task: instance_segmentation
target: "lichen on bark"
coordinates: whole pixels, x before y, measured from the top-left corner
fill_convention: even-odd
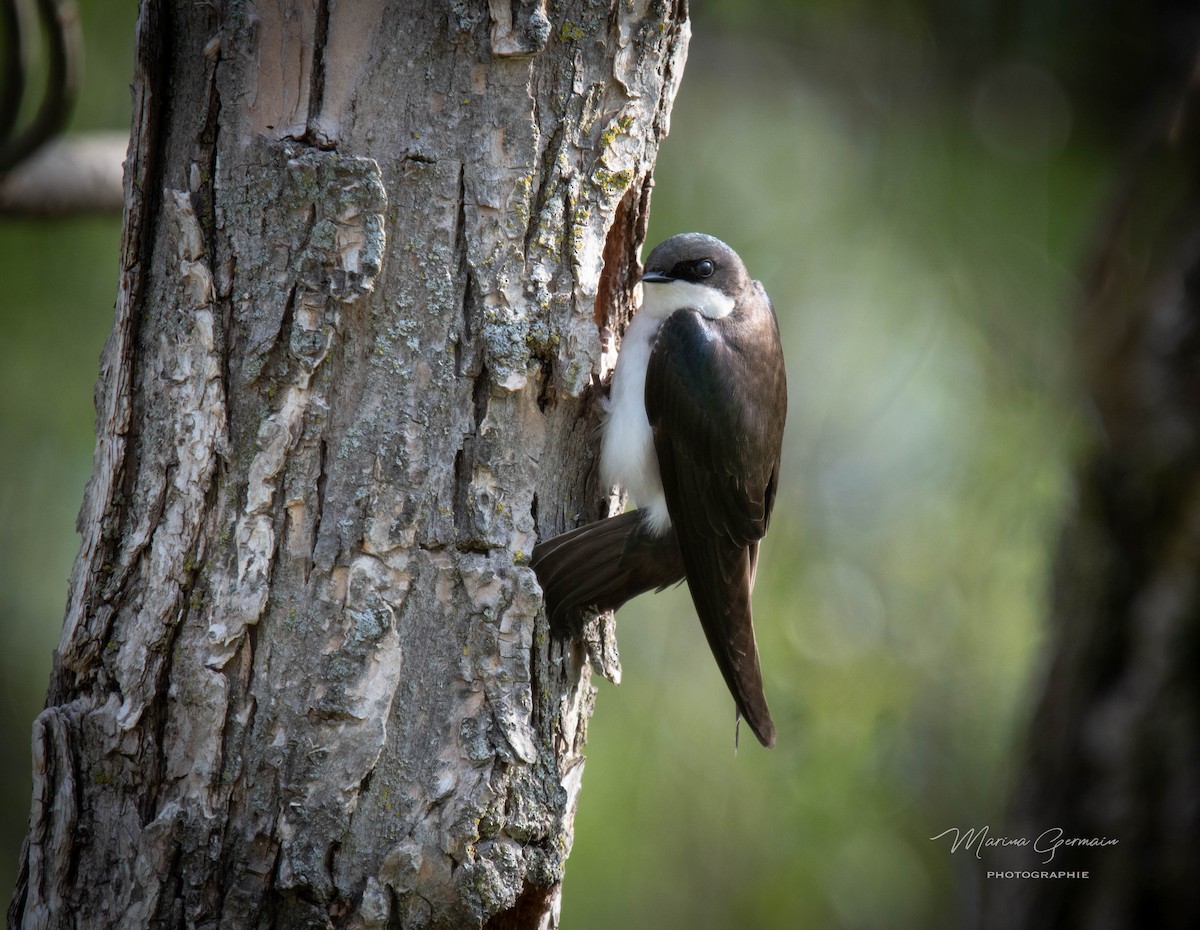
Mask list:
[[[528,557],[537,538],[613,506],[593,471],[594,387],[604,375],[630,308],[654,162],[683,63],[688,30],[684,3],[402,2],[172,5],[146,0],[139,23],[121,285],[98,390],[96,470],[79,520],[83,541],[46,708],[35,725],[35,785],[30,838],[13,911],[16,926],[500,927],[553,925],[581,782],[592,664],[614,678],[619,670],[611,626],[597,625],[580,648],[550,641]]]

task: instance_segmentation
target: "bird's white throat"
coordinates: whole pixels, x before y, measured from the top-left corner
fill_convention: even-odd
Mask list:
[[[614,373],[608,410],[601,443],[601,476],[604,483],[621,485],[647,513],[647,525],[656,533],[666,532],[671,523],[665,500],[653,438],[645,407],[645,387],[647,368],[655,336],[665,319],[678,310],[691,307],[709,319],[719,319],[733,311],[734,300],[714,288],[689,282],[644,282],[642,307],[634,316],[623,338]]]
[[[650,314],[662,320],[677,310],[687,308],[694,309],[709,319],[719,319],[731,313],[735,303],[734,299],[713,287],[686,281],[677,280],[669,282],[644,282],[642,307],[638,314]]]

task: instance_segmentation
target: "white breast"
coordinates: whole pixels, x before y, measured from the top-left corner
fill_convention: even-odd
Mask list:
[[[710,319],[724,317],[733,310],[734,300],[713,288],[677,280],[671,283],[644,283],[642,307],[634,316],[624,336],[614,373],[607,419],[604,426],[601,449],[601,478],[607,484],[619,484],[631,494],[638,506],[645,509],[647,525],[657,533],[664,533],[672,524],[667,508],[651,429],[645,409],[645,384],[647,368],[654,340],[661,325],[676,310],[691,306]]]
[[[665,532],[670,523],[644,400],[646,372],[654,337],[664,320],[643,309],[634,316],[624,336],[614,372],[609,407],[601,444],[601,477],[606,484],[619,484],[631,494],[639,507],[646,508],[648,524],[658,533]]]

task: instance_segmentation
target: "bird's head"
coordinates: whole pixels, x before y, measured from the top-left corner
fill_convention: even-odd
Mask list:
[[[750,279],[745,267],[737,253],[722,241],[703,233],[686,233],[674,236],[657,245],[648,257],[642,277],[643,289],[643,311],[664,318],[679,309],[692,308],[711,319],[718,319],[732,312],[737,299],[749,285]]]

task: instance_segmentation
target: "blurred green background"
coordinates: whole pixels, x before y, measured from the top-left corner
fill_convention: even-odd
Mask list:
[[[1070,495],[1069,467],[1080,407],[1073,395],[1071,313],[1080,265],[1112,178],[1115,144],[1143,101],[1137,64],[1155,45],[1116,17],[1082,35],[1071,2],[1012,8],[1001,4],[778,2],[696,4],[690,59],[657,171],[650,240],[697,228],[729,241],[773,295],[784,335],[792,394],[783,486],[759,573],[755,607],[768,694],[779,730],[778,749],[764,752],[746,730],[735,754],[732,706],[682,589],[637,601],[618,615],[624,684],[600,686],[564,899],[567,928],[951,927],[970,911],[982,874],[929,838],[949,827],[999,824],[1034,689],[1056,525]],[[6,907],[29,806],[29,724],[41,706],[77,540],[73,526],[91,463],[93,382],[116,291],[118,219],[48,223],[0,221],[5,300],[0,303],[0,759],[0,904]],[[127,127],[134,4],[82,3],[89,70],[73,129]],[[1126,41],[1125,77],[1117,89],[1103,54],[1118,35]],[[1101,20],[1116,4],[1089,7]]]
[[[1068,487],[1072,422],[1069,312],[1077,267],[1104,183],[1104,159],[1071,138],[1071,110],[1061,83],[1044,70],[1002,63],[965,87],[939,82],[937,51],[918,36],[842,35],[830,40],[862,42],[841,61],[814,62],[788,44],[700,23],[658,168],[650,240],[696,227],[733,243],[774,298],[785,342],[791,397],[782,486],[758,578],[755,611],[767,692],[779,730],[777,750],[762,751],[747,730],[733,753],[733,709],[684,589],[633,603],[617,616],[624,677],[621,688],[600,687],[564,900],[564,927],[795,928],[926,928],[958,925],[983,871],[929,838],[952,826],[999,826],[1034,682],[1052,546]],[[998,95],[1047,92],[1016,109],[986,99],[990,81]]]
[[[44,222],[0,217],[0,418],[0,920],[7,909],[16,878],[19,848],[26,830],[30,799],[30,738],[32,721],[41,709],[65,609],[67,578],[80,542],[73,526],[90,473],[94,438],[93,394],[101,348],[111,326],[116,295],[120,217]],[[69,131],[129,130],[135,2],[81,0],[85,46],[85,77]]]

